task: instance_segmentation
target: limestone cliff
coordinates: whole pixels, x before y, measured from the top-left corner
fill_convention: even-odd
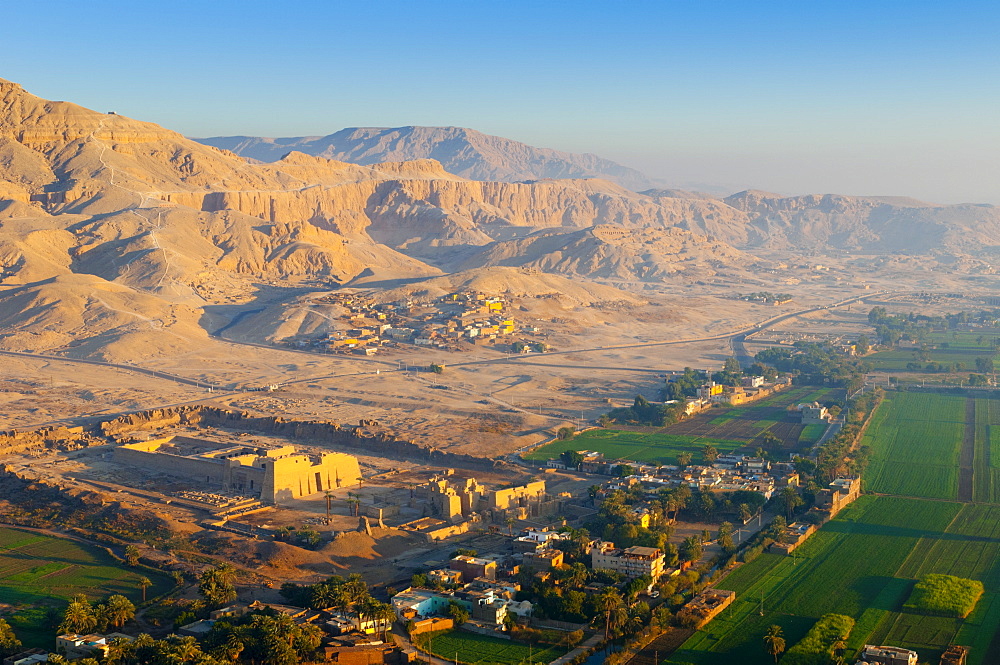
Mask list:
[[[601,225],[570,232],[540,231],[519,239],[497,242],[487,247],[479,254],[467,260],[463,267],[488,266],[513,266],[530,267],[545,271],[587,277],[627,281],[640,280],[659,280],[684,274],[693,279],[714,275],[719,269],[736,270],[758,260],[721,242],[714,242],[705,237],[680,228],[660,229],[650,228],[632,229],[616,225]]]

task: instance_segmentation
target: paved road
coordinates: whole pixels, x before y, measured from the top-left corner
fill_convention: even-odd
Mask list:
[[[748,336],[764,330],[770,326],[808,314],[837,308],[879,296],[884,296],[884,291],[849,298],[824,306],[818,306],[775,316],[755,324],[734,331],[701,337],[643,342],[546,352],[545,357],[606,351],[697,343],[738,338],[744,339]],[[518,361],[527,358],[536,359],[539,355],[517,355],[501,358],[454,363],[450,363],[448,367],[456,367]]]
[[[549,665],[563,665],[579,655],[587,652],[601,642],[603,638],[603,634],[599,631],[564,655],[552,661]]]
[[[734,331],[694,338],[654,341],[547,352],[544,357],[611,351],[615,350],[686,344],[730,339],[735,354],[747,355],[743,343],[746,337],[775,324],[811,313],[832,309],[877,297],[896,295],[888,292],[878,292],[845,299],[825,306],[818,306],[772,317],[757,324]],[[206,389],[210,386],[217,390],[222,387],[205,381],[195,380],[160,370],[150,369],[135,365],[52,355],[0,350],[0,355],[46,360],[52,362],[75,363],[111,368],[175,382],[179,384]],[[621,371],[655,372],[660,370],[644,368],[605,367],[580,363],[563,365],[533,362],[540,355],[513,355],[497,358],[451,363],[449,367],[459,367],[511,362],[526,365],[572,368],[583,366]],[[231,344],[340,360],[336,355],[311,351],[283,348],[258,343],[242,342],[216,337],[221,341]],[[379,366],[376,371],[393,372],[406,371],[399,368],[402,361],[384,360],[362,356],[342,359],[349,362],[362,362]],[[358,371],[332,375],[279,381],[282,386],[340,377],[370,375],[372,371]],[[198,398],[153,408],[159,408],[203,401],[205,398]],[[504,406],[520,411],[527,411],[490,396],[492,400]],[[213,396],[222,397],[238,394],[243,390],[232,390],[226,393]],[[45,424],[53,424],[60,421],[53,421]]]
[[[177,382],[183,384],[201,388],[208,388],[211,384],[204,381],[193,380],[158,370],[148,369],[135,365],[114,363],[101,361],[41,354],[37,354],[0,350],[0,355],[38,359],[42,359],[57,362],[76,363],[113,368]]]

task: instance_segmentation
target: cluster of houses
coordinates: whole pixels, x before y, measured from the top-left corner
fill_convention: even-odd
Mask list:
[[[529,601],[515,601],[514,596],[520,587],[511,579],[517,569],[507,557],[458,555],[450,560],[448,568],[429,571],[426,575],[428,582],[449,587],[445,589],[423,588],[411,588],[392,596],[391,603],[398,619],[404,623],[412,621],[417,623],[430,618],[445,616],[452,605],[456,604],[469,614],[471,624],[493,631],[504,631],[510,617],[529,618],[533,608]]]
[[[589,473],[619,476],[618,470],[623,466],[631,468],[632,475],[607,481],[602,486],[602,492],[617,490],[628,490],[639,485],[653,493],[662,488],[686,485],[693,489],[705,489],[722,493],[744,490],[759,492],[769,499],[775,491],[787,486],[799,486],[799,475],[790,462],[773,462],[762,458],[733,454],[720,455],[712,464],[690,465],[683,467],[670,465],[656,466],[619,459],[606,459],[602,452],[578,451],[584,457],[579,470]],[[545,465],[550,468],[567,468],[562,460],[549,460]]]
[[[374,355],[379,348],[405,343],[421,346],[460,350],[460,342],[478,345],[494,345],[499,341],[509,338],[520,328],[510,314],[510,303],[500,296],[471,291],[450,294],[430,302],[418,302],[411,299],[379,304],[370,297],[356,294],[340,293],[326,295],[313,302],[338,305],[346,310],[345,329],[330,332],[321,340],[295,342],[298,346],[318,345],[330,351]],[[522,327],[520,332],[537,333],[539,329],[532,327]]]
[[[823,524],[831,519],[845,507],[860,496],[861,488],[861,479],[857,477],[844,477],[833,480],[827,487],[820,491],[816,499],[816,504],[808,511],[806,519],[787,525],[776,543],[772,546],[772,550],[781,553],[790,554],[803,543]]]
[[[529,572],[545,581],[564,565],[563,552],[553,545],[569,537],[566,533],[543,528],[526,530],[513,541],[514,555],[456,556],[451,559],[447,568],[429,571],[426,575],[428,586],[410,588],[392,597],[391,602],[398,619],[404,623],[412,622],[418,632],[426,625],[441,629],[440,621],[454,604],[462,607],[468,614],[470,627],[486,631],[504,631],[511,622],[524,623],[532,618],[533,606],[528,600],[516,601],[515,596],[521,585],[514,579],[519,573]],[[664,553],[659,548],[643,547],[616,548],[613,542],[594,540],[587,544],[593,568],[620,572],[627,580],[647,576],[654,581],[676,571],[665,567]],[[599,593],[607,585],[591,584],[582,589],[585,593]]]
[[[715,406],[732,406],[744,404],[766,397],[791,385],[791,377],[780,378],[773,382],[767,382],[763,376],[750,376],[741,378],[741,386],[726,386],[710,381],[699,387],[695,396],[683,399],[683,414],[692,415]],[[681,400],[669,400],[666,404],[677,404]]]

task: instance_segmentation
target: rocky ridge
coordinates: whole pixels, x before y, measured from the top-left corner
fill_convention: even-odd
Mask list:
[[[206,340],[205,307],[252,302],[265,285],[321,290],[341,285],[429,279],[458,270],[477,271],[491,266],[530,269],[518,279],[538,281],[533,290],[550,289],[538,275],[549,273],[615,282],[689,280],[724,268],[730,275],[762,265],[753,252],[770,250],[935,255],[959,265],[965,256],[994,251],[1000,243],[1000,212],[993,206],[942,206],[905,199],[827,195],[788,197],[748,190],[723,199],[674,190],[633,191],[604,179],[590,177],[522,182],[473,180],[451,172],[435,159],[385,161],[364,165],[291,151],[275,163],[252,163],[234,153],[203,145],[157,125],[36,97],[12,82],[0,81],[0,346],[17,350],[44,350],[121,359],[200,346]],[[379,140],[365,149],[365,159],[396,155]]]
[[[325,158],[368,165],[386,161],[409,161],[417,159],[434,159],[442,163],[447,171],[474,180],[513,182],[544,179],[573,179],[596,178],[609,180],[627,188],[637,190],[654,186],[653,181],[640,172],[589,153],[579,154],[531,146],[520,142],[462,127],[440,127],[409,126],[393,128],[362,127],[344,129],[326,136],[273,138],[238,136],[195,139],[205,144],[229,150],[240,155],[264,162],[278,161],[291,150]]]

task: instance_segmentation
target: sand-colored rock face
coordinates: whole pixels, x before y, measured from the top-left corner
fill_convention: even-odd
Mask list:
[[[204,340],[205,305],[249,303],[261,285],[323,289],[338,285],[433,277],[460,269],[524,267],[547,272],[620,281],[653,281],[751,268],[756,247],[962,252],[1000,243],[1000,214],[990,206],[935,206],[907,200],[829,196],[783,198],[760,192],[745,192],[722,200],[663,190],[640,194],[599,178],[513,182],[473,180],[451,173],[436,159],[436,137],[410,132],[427,150],[391,149],[384,135],[357,136],[359,155],[389,157],[387,162],[357,164],[293,151],[274,163],[250,163],[234,153],[203,145],[157,125],[36,97],[12,82],[0,80],[0,304],[0,346],[128,357],[199,346]],[[532,157],[523,145],[488,140],[477,149],[515,170]],[[318,327],[317,321],[276,316],[258,337]]]
[[[270,138],[250,137],[218,137],[198,140],[206,144],[230,150],[241,155],[267,162],[277,161],[292,150],[326,158],[366,165],[390,161],[404,162],[420,159],[433,159],[442,163],[449,172],[474,180],[516,182],[529,180],[597,178],[613,181],[626,188],[638,190],[653,186],[650,179],[638,171],[591,154],[575,154],[538,147],[460,127],[410,127],[393,128],[349,128],[325,137]]]
[[[628,281],[662,279],[687,273],[694,278],[703,278],[715,274],[716,269],[750,263],[754,258],[721,242],[716,242],[687,230],[676,228],[663,229],[647,228],[635,229],[614,225],[602,225],[567,233],[539,232],[520,239],[494,243],[466,262],[466,267],[483,265],[520,266],[569,275]]]

